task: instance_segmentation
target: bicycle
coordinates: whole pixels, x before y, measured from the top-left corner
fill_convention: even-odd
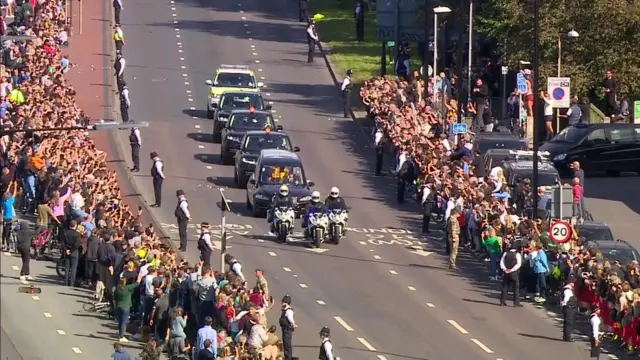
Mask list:
[[[110,310],[110,303],[106,301],[100,301],[100,300],[95,302],[83,303],[82,307],[84,312],[91,313],[108,313]]]
[[[51,258],[52,258],[52,253],[53,243],[57,243],[57,241],[53,240],[54,236],[53,232],[48,229],[44,229],[39,232],[37,236],[33,239],[32,243],[32,247],[34,250],[34,254],[33,258],[39,261],[39,257],[44,256],[47,249]]]

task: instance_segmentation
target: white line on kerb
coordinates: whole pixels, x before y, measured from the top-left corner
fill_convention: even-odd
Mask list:
[[[484,351],[487,353],[492,354],[493,352],[493,351],[481,342],[479,340],[475,339],[472,338],[471,341],[473,342]]]
[[[447,322],[461,333],[464,334],[468,334],[468,331],[465,329],[454,320],[447,320]]]
[[[358,337],[357,340],[368,350],[374,352],[377,350],[366,340],[364,338]]]
[[[346,331],[351,332],[353,332],[356,331],[339,316],[334,316],[334,318]]]

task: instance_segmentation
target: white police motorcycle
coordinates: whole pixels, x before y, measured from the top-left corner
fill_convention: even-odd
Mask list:
[[[329,236],[332,242],[337,245],[346,232],[346,225],[348,218],[348,214],[347,210],[337,209],[333,209],[329,211],[328,220],[329,218],[329,226],[328,228],[329,232]]]
[[[274,209],[273,224],[273,228],[277,236],[278,242],[282,243],[286,243],[288,235],[293,231],[295,216],[295,212],[293,208],[286,206],[288,207],[277,207]]]
[[[319,248],[324,239],[326,235],[329,224],[329,218],[325,212],[312,212],[307,215],[307,225],[306,234],[311,240],[312,246]]]

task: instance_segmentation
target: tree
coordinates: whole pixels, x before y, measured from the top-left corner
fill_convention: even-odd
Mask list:
[[[640,60],[638,49],[640,45],[640,0],[562,0],[558,1],[540,0],[540,19],[541,79],[545,85],[547,76],[557,76],[558,39],[562,36],[562,76],[571,77],[573,93],[594,98],[602,98],[601,82],[605,71],[610,68],[617,76],[622,92],[628,92],[631,97],[640,97]],[[505,62],[512,68],[517,68],[518,61],[523,60],[531,61],[533,54],[533,0],[492,0],[482,4],[477,19],[479,31],[490,39],[494,40],[503,48]],[[564,34],[573,29],[579,33],[579,38],[571,40],[564,38]]]

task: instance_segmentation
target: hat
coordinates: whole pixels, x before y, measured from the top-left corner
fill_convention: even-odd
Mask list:
[[[176,190],[176,196],[178,196],[185,195],[185,194],[184,190],[180,189]]]
[[[199,225],[202,227],[207,227],[207,229],[210,225],[208,222],[203,222]]]
[[[150,153],[150,156],[151,158],[158,157],[158,153],[154,151]]]
[[[281,302],[286,304],[291,305],[291,299],[292,301],[290,294],[289,296],[288,294],[283,297]]]
[[[330,328],[327,326],[325,326],[321,328],[320,333],[321,336],[329,336],[330,334]]]

